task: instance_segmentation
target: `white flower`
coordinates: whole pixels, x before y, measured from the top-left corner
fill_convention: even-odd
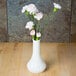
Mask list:
[[[39,32],[37,33],[36,34],[37,37],[41,37],[41,33]]]
[[[29,5],[25,5],[22,9],[21,11],[23,14],[26,10],[27,11],[31,14],[36,14],[38,11],[37,7],[33,4],[27,4]]]
[[[60,9],[61,9],[61,6],[59,4],[55,3],[53,3],[55,8]]]
[[[30,35],[34,36],[35,34],[35,30],[32,30],[30,33]]]
[[[37,7],[33,4],[29,4],[26,10],[31,14],[36,14],[38,11]]]
[[[30,14],[35,14],[39,11],[38,10],[34,4],[29,4],[27,10]]]
[[[41,12],[39,13],[38,13],[33,17],[38,20],[39,20],[43,18],[43,13]]]
[[[34,25],[33,21],[29,21],[28,23],[27,21],[25,28],[31,30],[32,29]]]
[[[28,6],[26,5],[22,8],[21,12],[23,13],[27,10]]]

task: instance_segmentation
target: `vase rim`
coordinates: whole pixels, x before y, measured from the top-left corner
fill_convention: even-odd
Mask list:
[[[41,40],[34,40],[33,38],[33,41],[37,41],[36,42]]]

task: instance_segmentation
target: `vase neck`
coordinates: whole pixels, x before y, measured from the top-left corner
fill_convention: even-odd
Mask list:
[[[33,55],[39,56],[40,54],[40,40],[35,41],[34,39],[33,42]]]

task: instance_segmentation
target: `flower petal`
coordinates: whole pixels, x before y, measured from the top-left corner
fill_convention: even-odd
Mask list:
[[[40,20],[43,18],[43,13],[41,12],[39,13],[37,13],[34,17],[35,19]]]

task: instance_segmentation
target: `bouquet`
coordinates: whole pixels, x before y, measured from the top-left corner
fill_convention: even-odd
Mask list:
[[[35,5],[36,4],[27,4],[29,5],[25,5],[22,9],[21,12],[28,16],[29,20],[29,22],[27,22],[25,28],[28,29],[29,29],[30,33],[30,34],[32,37],[32,39],[38,41],[36,40],[40,40],[41,36],[41,32],[39,23],[42,18],[43,18],[44,14],[40,11],[38,9]],[[61,8],[61,6],[59,4],[53,3],[54,7],[53,12],[57,12],[59,8],[60,10]]]

